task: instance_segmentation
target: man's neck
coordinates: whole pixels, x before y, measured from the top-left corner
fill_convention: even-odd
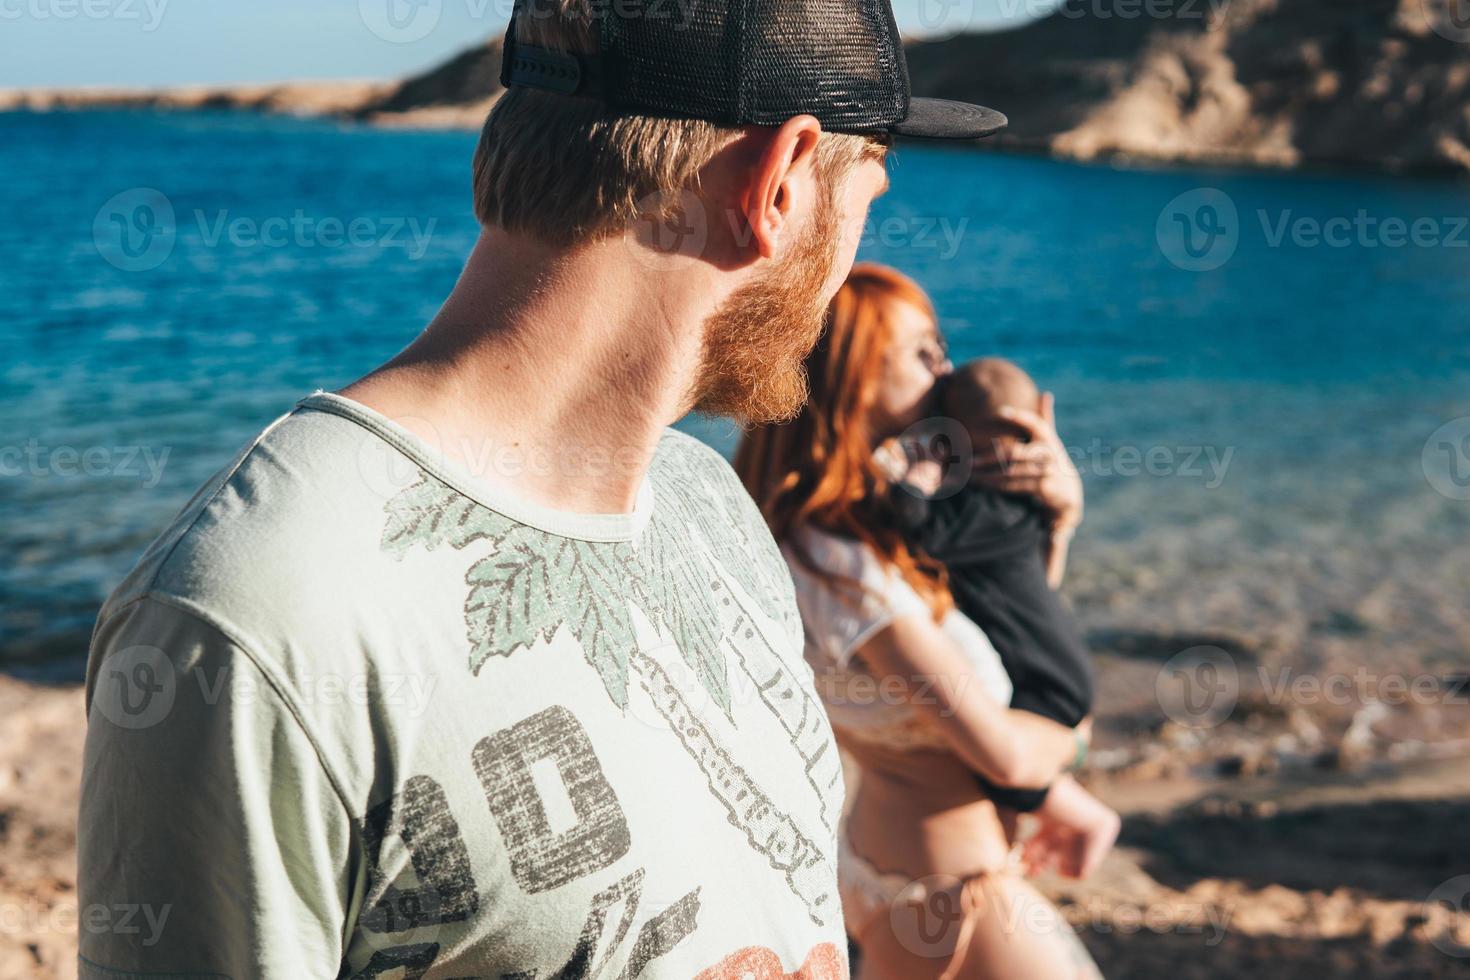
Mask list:
[[[493,230],[482,235],[457,286],[429,327],[401,355],[340,393],[401,423],[442,453],[447,461],[530,502],[577,513],[629,513],[664,428],[687,412],[700,361],[703,322],[723,297],[697,264],[674,275],[658,275],[636,260],[628,245],[616,238],[564,251]]]

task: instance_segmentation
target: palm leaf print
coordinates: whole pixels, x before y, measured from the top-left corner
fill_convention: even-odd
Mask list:
[[[638,574],[633,583],[642,607],[668,633],[680,639],[680,653],[706,690],[728,717],[731,711],[731,696],[722,648],[721,614],[714,599],[719,583],[705,546],[693,539],[686,529],[656,517],[647,528],[638,548]]]
[[[430,552],[446,542],[458,550],[477,540],[498,538],[515,525],[505,517],[483,507],[422,472],[420,481],[402,491],[387,503],[388,520],[381,539],[382,549],[399,558],[413,545],[422,545]]]
[[[722,739],[637,639],[632,611],[636,606],[662,635],[669,636],[714,703],[734,722],[726,652],[732,651],[803,759],[810,785],[820,795],[839,783],[840,774],[819,709],[778,652],[752,627],[751,612],[730,594],[733,583],[773,622],[800,632],[789,573],[772,541],[741,526],[762,527],[759,515],[728,467],[711,451],[678,433],[663,438],[649,475],[656,498],[653,514],[634,542],[590,542],[557,535],[513,521],[486,508],[427,473],[388,502],[381,547],[401,560],[413,547],[462,549],[484,541],[489,551],[467,568],[464,617],[471,672],[478,674],[486,663],[551,640],[561,627],[570,630],[616,706],[628,707],[631,678],[642,688],[704,775],[708,786],[752,848],[762,854],[819,923],[837,913],[824,853],[727,752]]]
[[[632,557],[631,547],[624,543],[597,543],[563,540],[555,566],[561,604],[561,620],[576,636],[587,660],[598,672],[610,697],[619,708],[627,708],[629,676],[628,655],[638,645],[629,608],[628,581]]]
[[[495,554],[472,565],[465,576],[470,589],[464,608],[468,637],[471,642],[470,663],[472,671],[476,673],[491,655],[507,656],[519,648],[530,648],[538,639],[550,641],[561,619],[558,603],[554,553],[551,558],[518,536],[513,529],[496,541],[497,547]]]
[[[629,544],[588,542],[560,537],[510,520],[466,497],[427,474],[394,497],[385,508],[388,516],[381,543],[385,551],[400,557],[417,545],[431,551],[445,544],[458,550],[480,541],[490,542],[493,552],[471,566],[464,577],[469,589],[464,608],[471,669],[477,675],[488,659],[531,647],[539,640],[549,641],[560,626],[572,631],[615,704],[626,708],[628,687],[627,652],[637,645],[628,603],[638,586],[639,562]],[[729,705],[722,670],[706,665],[699,676],[711,684],[711,695]],[[667,624],[677,638],[693,628],[693,621],[682,619]],[[701,645],[707,656],[720,657],[718,634]]]
[[[749,527],[764,527],[764,521],[753,501],[723,465],[701,448],[681,440],[667,440],[649,473],[661,490],[658,496],[658,522],[687,537],[692,529],[718,552],[710,557],[763,607],[769,617],[800,635],[789,570],[769,534],[755,536],[746,532]],[[699,501],[717,500],[717,507],[699,506]]]
[[[479,541],[490,541],[494,553],[472,565],[464,576],[469,589],[464,608],[471,669],[476,675],[491,656],[508,656],[541,640],[548,641],[563,624],[575,634],[590,665],[595,668],[616,705],[626,708],[628,683],[627,651],[636,644],[628,608],[628,582],[634,570],[632,549],[624,543],[593,543],[559,537],[509,520],[453,490],[426,473],[420,480],[389,501],[381,547],[399,557],[418,544],[431,551],[444,543],[458,550]]]
[[[723,642],[730,615],[717,601],[721,573],[730,575],[774,620],[798,631],[788,571],[769,537],[749,535],[744,525],[761,526],[753,504],[718,458],[686,437],[672,434],[664,438],[648,475],[656,494],[655,512],[636,547],[625,542],[588,542],[565,538],[515,522],[483,506],[428,474],[389,501],[381,547],[398,558],[417,545],[431,551],[445,544],[459,551],[478,541],[490,541],[494,551],[467,570],[465,615],[471,670],[476,674],[492,656],[505,656],[550,639],[563,624],[573,632],[616,705],[626,707],[628,686],[627,651],[637,646],[628,604],[632,600],[664,633],[674,638],[684,659],[715,703],[729,716],[732,708]]]

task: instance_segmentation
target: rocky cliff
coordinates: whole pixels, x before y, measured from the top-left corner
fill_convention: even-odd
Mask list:
[[[1017,30],[910,46],[913,88],[922,93],[987,102],[1009,113],[1013,126],[995,142],[1080,158],[1116,156],[1288,166],[1306,163],[1361,165],[1397,170],[1464,170],[1470,165],[1470,23],[1451,20],[1458,0],[1069,0],[1057,13]]]
[[[379,97],[354,108],[350,114],[359,119],[386,124],[413,125],[438,125],[478,129],[483,123],[489,108],[503,90],[499,82],[502,42],[497,38],[462,53],[447,63],[425,74],[404,81]]]

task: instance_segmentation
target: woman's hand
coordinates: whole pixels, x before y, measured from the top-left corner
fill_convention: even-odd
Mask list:
[[[1003,406],[998,413],[1021,429],[1030,437],[1029,443],[1019,443],[1002,457],[993,446],[976,449],[974,482],[1000,492],[1026,494],[1034,497],[1052,513],[1054,531],[1069,532],[1081,523],[1083,511],[1083,488],[1080,476],[1056,430],[1054,396],[1050,392],[1043,394],[1040,413]]]
[[[1050,869],[1070,878],[1085,878],[1094,872],[1112,848],[1121,830],[1121,821],[1117,813],[1090,794],[1068,775],[1054,782],[1043,805],[1035,814],[1041,824],[1040,829],[1023,844],[1023,859],[1029,875]]]
[[[1071,541],[1075,529],[1071,526],[1058,524],[1053,526],[1043,550],[1043,556],[1048,584],[1053,591],[1061,587],[1066,570]]]

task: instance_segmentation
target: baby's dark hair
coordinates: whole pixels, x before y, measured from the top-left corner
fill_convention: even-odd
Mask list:
[[[944,413],[966,425],[994,418],[1001,407],[1019,408],[1034,411],[1040,410],[1041,390],[1025,371],[1012,362],[999,358],[981,358],[960,364],[946,380],[940,393]]]

